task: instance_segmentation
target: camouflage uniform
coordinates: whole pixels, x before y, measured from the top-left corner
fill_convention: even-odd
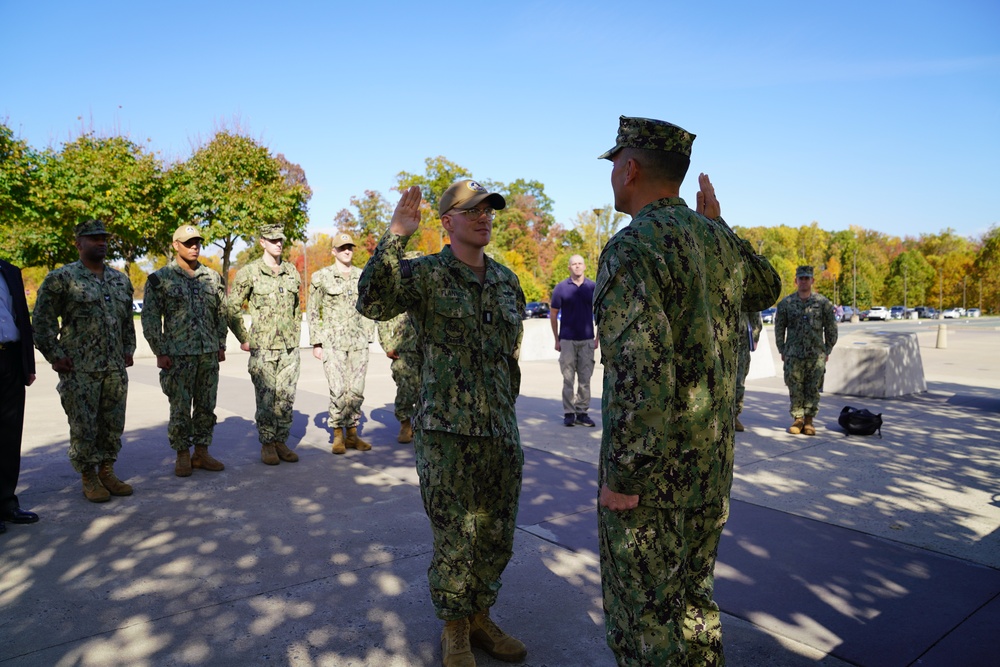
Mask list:
[[[420,354],[417,348],[416,330],[408,313],[403,313],[387,321],[378,323],[377,331],[381,347],[387,352],[394,352],[398,355],[390,364],[392,376],[397,388],[394,404],[394,416],[401,422],[414,416],[420,390]]]
[[[744,334],[741,338],[741,342],[738,352],[738,363],[735,412],[737,416],[743,411],[745,391],[745,380],[748,374],[751,360],[750,355],[757,345],[763,325],[759,311],[751,313],[744,311],[741,315],[741,322],[740,327]]]
[[[250,352],[248,367],[255,389],[257,407],[255,416],[261,444],[287,441],[293,417],[293,407],[301,362],[299,350],[301,324],[299,305],[300,276],[293,264],[283,261],[276,272],[266,265],[263,259],[258,259],[243,267],[237,274],[231,289],[228,303],[230,328],[241,343],[249,342]],[[246,302],[251,321],[250,330],[245,327],[242,316],[242,307]]]
[[[361,269],[351,266],[348,274],[342,273],[337,265],[331,265],[314,273],[311,280],[310,293],[307,309],[311,344],[323,347],[323,364],[330,392],[329,415],[329,426],[333,428],[357,426],[361,416],[370,343],[373,339],[375,326],[373,321],[362,316],[355,308]]]
[[[807,300],[801,299],[796,291],[780,301],[777,306],[774,328],[777,348],[784,361],[783,367],[784,379],[790,394],[790,413],[794,419],[816,416],[818,409],[825,371],[826,360],[837,341],[838,331],[833,305],[828,299],[814,291]]]
[[[737,351],[745,334],[740,325],[740,312],[765,309],[780,295],[780,280],[774,269],[720,219],[710,220],[692,211],[679,196],[653,201],[635,213],[632,222],[608,241],[600,256],[594,305],[604,367],[603,424],[598,483],[617,493],[638,496],[638,508],[620,512],[599,506],[599,542],[607,640],[620,665],[724,665],[719,610],[713,599],[715,561],[722,530],[728,517],[733,468],[734,420]],[[624,146],[689,153],[693,135],[666,122],[622,117],[618,145],[600,157],[608,157]]]
[[[50,364],[67,357],[73,361],[73,371],[59,373],[58,391],[70,425],[69,458],[75,470],[82,473],[106,461],[116,461],[124,428],[128,385],[126,358],[134,354],[136,341],[132,310],[133,288],[127,275],[106,265],[102,281],[80,262],[73,262],[49,273],[39,290],[33,316],[36,346]]]
[[[402,260],[407,238],[388,232],[383,236],[363,272],[359,286],[358,311],[376,320],[388,320],[407,310],[415,327],[421,356],[421,393],[415,420],[416,429],[414,442],[423,503],[434,532],[434,553],[428,575],[436,615],[445,620],[460,620],[494,605],[501,583],[501,575],[512,554],[523,459],[515,410],[520,381],[518,357],[523,328],[520,316],[526,304],[516,276],[508,269],[487,257],[484,283],[454,256],[449,245],[437,254],[410,260]]]
[[[170,446],[178,452],[193,446],[210,446],[216,418],[215,410],[219,376],[219,350],[225,350],[227,330],[227,317],[225,309],[225,288],[219,273],[199,264],[192,277],[175,260],[148,277],[141,317],[144,335],[155,355],[168,355],[171,359],[170,369],[160,369],[160,385],[170,404],[168,435]]]

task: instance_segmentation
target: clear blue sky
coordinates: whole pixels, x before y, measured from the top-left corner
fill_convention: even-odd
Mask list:
[[[613,145],[619,114],[667,119],[698,135],[683,196],[693,205],[698,171],[711,174],[730,225],[818,224],[835,231],[854,224],[899,236],[935,233],[949,227],[966,236],[979,235],[1000,221],[1000,7],[996,0],[788,2],[538,2],[474,3],[179,1],[169,3],[0,0],[0,118],[32,146],[59,145],[85,129],[126,135],[171,159],[185,159],[219,127],[235,125],[304,168],[315,195],[310,204],[310,232],[332,232],[334,214],[366,189],[379,190],[394,204],[393,179],[399,171],[423,172],[425,158],[441,155],[471,170],[477,178],[509,182],[521,177],[543,182],[559,222],[569,227],[576,213],[611,204],[610,164],[595,157]]]

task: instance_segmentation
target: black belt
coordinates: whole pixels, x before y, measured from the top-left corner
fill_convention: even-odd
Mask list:
[[[0,342],[0,351],[13,350],[20,347],[20,341],[10,341],[6,342]]]

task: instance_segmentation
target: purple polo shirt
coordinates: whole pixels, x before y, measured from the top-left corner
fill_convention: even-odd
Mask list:
[[[577,286],[570,277],[556,285],[553,291],[550,304],[551,308],[560,310],[559,339],[564,340],[592,340],[594,336],[593,307],[593,300],[596,284],[593,280],[585,278],[582,284]]]

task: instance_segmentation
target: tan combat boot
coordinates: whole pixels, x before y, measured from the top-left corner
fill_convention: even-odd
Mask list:
[[[187,449],[177,451],[177,458],[175,464],[175,475],[179,477],[186,477],[192,475],[192,464],[190,451]]]
[[[446,621],[441,639],[442,655],[442,666],[447,667],[475,667],[476,663],[470,645],[470,623],[468,618],[452,621]]]
[[[346,427],[346,447],[354,448],[360,451],[367,451],[371,449],[371,445],[360,437],[357,433],[357,427],[351,426],[353,427]]]
[[[738,415],[735,418],[735,425],[734,427],[736,432],[744,432],[745,428],[743,424],[740,421]]]
[[[275,441],[273,444],[278,456],[282,461],[289,462],[296,462],[299,460],[299,456],[294,452],[288,448],[284,442]]]
[[[802,430],[805,423],[803,418],[796,418],[793,423],[788,429],[788,432],[792,434],[799,434]]]
[[[332,453],[337,455],[344,454],[346,450],[346,445],[344,435],[344,429],[340,427],[333,427],[332,449]]]
[[[813,416],[804,416],[804,424],[802,427],[802,433],[808,436],[813,436],[817,433],[813,424]]]
[[[110,493],[102,484],[94,468],[88,467],[82,474],[83,493],[88,500],[96,503],[109,501],[110,497]]]
[[[413,430],[411,420],[407,418],[401,421],[399,434],[397,438],[397,442],[402,443],[410,443],[413,438]]]
[[[127,496],[132,495],[133,491],[132,486],[120,480],[115,473],[113,467],[113,462],[109,460],[101,463],[98,469],[98,478],[101,484],[111,495],[118,496]]]
[[[474,646],[482,649],[495,658],[507,662],[519,662],[525,659],[527,652],[525,645],[520,641],[510,636],[501,629],[491,620],[488,610],[474,614],[470,619],[470,643]]]
[[[261,453],[261,458],[262,462],[268,465],[279,465],[279,459],[275,449],[274,442],[270,443],[262,444]]]
[[[209,471],[220,471],[224,470],[224,464],[213,457],[208,451],[208,447],[195,445],[194,454],[191,458],[191,467],[202,469]]]

